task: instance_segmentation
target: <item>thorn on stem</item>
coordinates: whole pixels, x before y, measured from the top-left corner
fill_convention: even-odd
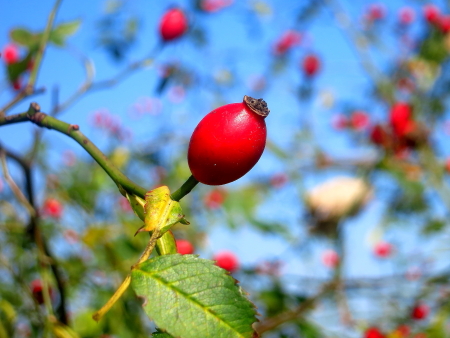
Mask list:
[[[75,124],[70,124],[68,130],[68,132],[69,134],[72,130],[77,131],[81,128],[79,128],[79,125]]]

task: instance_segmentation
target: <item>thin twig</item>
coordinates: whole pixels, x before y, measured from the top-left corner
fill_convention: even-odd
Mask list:
[[[33,295],[32,291],[29,286],[23,279],[17,271],[10,263],[8,258],[0,254],[0,266],[2,266],[6,268],[9,272],[16,284],[21,286],[24,292],[30,298],[32,305],[33,303],[34,311],[38,314],[39,320],[42,322],[39,324],[44,324],[46,320],[42,314],[40,310],[39,305],[36,299]]]
[[[29,202],[18,186],[10,175],[6,161],[6,155],[4,149],[0,148],[0,159],[2,166],[3,174],[7,183],[18,200],[27,210],[31,217],[34,217],[36,214],[36,212],[32,205]]]
[[[293,309],[279,314],[273,317],[265,319],[261,322],[256,324],[255,327],[256,332],[261,335],[263,333],[272,330],[281,325],[292,320],[296,319],[305,313],[313,307],[319,300],[323,298],[326,294],[335,289],[336,285],[335,281],[325,284],[318,293],[304,301],[300,305]]]
[[[35,58],[33,68],[31,72],[30,77],[28,83],[28,87],[34,88],[40,68],[41,64],[45,51],[50,35],[57,12],[62,0],[56,0],[52,10],[49,15],[45,29],[40,42],[38,51]]]
[[[39,220],[39,214],[35,213],[30,219],[28,229],[28,233],[32,234],[32,237],[40,253],[40,261],[44,264],[49,264],[55,279],[60,297],[60,301],[57,309],[56,309],[60,323],[68,325],[67,307],[65,287],[62,276],[57,265],[57,263],[52,254],[38,226]],[[24,172],[28,202],[33,208],[36,211],[31,170],[31,164],[20,156],[9,150],[4,148],[0,144],[0,151],[4,152],[7,157],[14,160],[20,165]]]
[[[0,110],[0,118],[4,117],[5,116],[7,111],[14,107],[14,106],[20,102],[25,98],[41,94],[45,92],[45,87],[39,88],[35,90],[35,89],[28,86],[24,86],[26,87],[21,91],[8,103]]]
[[[334,0],[323,0],[328,6],[331,10],[338,24],[352,42],[351,44],[355,49],[362,67],[363,67],[372,78],[375,81],[381,77],[381,72],[377,69],[375,65],[372,61],[368,52],[367,48],[365,47],[368,43],[367,39],[354,28],[350,17],[341,8],[338,2]]]
[[[131,274],[128,274],[124,281],[121,284],[113,295],[107,302],[103,307],[93,314],[92,318],[98,322],[111,308],[123,294],[129,286],[131,282]],[[133,269],[138,265],[142,263],[147,260],[150,256],[152,252],[155,247],[157,241],[160,237],[160,229],[155,229],[152,234],[148,243],[143,253],[138,260],[132,267],[131,269]]]
[[[59,120],[40,111],[40,106],[36,103],[32,103],[28,112],[9,116],[0,119],[0,126],[7,124],[25,122],[30,121],[41,127],[43,127],[56,130],[72,138],[84,148],[97,162],[105,171],[117,185],[122,194],[124,190],[145,199],[145,194],[147,190],[138,185],[132,181],[117,168],[95,145],[79,130],[79,126],[75,124],[69,124]]]
[[[153,61],[153,57],[148,56],[138,61],[131,63],[117,74],[109,79],[96,82],[92,81],[95,75],[94,66],[91,60],[84,56],[80,56],[84,65],[86,74],[86,78],[84,82],[76,92],[72,94],[69,98],[60,105],[59,105],[52,111],[50,115],[54,116],[63,111],[73,104],[84,95],[91,92],[112,87],[116,85],[139,69],[151,65]]]

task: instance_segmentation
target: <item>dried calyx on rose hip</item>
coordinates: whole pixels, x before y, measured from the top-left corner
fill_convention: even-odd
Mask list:
[[[221,185],[235,181],[244,175],[258,162],[265,148],[267,134],[265,120],[270,112],[264,100],[244,96],[243,102],[224,105],[212,111],[203,118],[197,126],[191,137],[188,152],[188,162],[191,172],[195,179],[204,184],[211,185]]]

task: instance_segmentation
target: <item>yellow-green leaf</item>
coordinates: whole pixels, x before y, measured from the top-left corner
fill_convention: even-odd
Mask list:
[[[145,211],[144,213],[145,200],[135,195],[126,193],[126,196],[135,214],[143,221],[145,220]]]
[[[137,232],[146,231],[152,231],[159,228],[160,233],[163,234],[184,217],[180,204],[177,202],[172,200],[170,196],[170,191],[167,186],[163,186],[146,193],[144,209],[145,215],[144,223],[146,224]]]

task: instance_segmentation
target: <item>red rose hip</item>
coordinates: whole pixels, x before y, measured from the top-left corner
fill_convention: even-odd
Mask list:
[[[178,38],[182,36],[186,31],[188,27],[188,22],[186,17],[184,13],[181,9],[175,8],[176,9],[171,9],[166,12],[163,16],[160,23],[160,32],[161,36],[164,41],[170,41]]]
[[[3,57],[6,64],[8,65],[13,64],[19,61],[19,50],[17,46],[13,44],[7,44],[3,49],[2,57]]]
[[[239,263],[238,259],[235,254],[229,251],[224,251],[217,253],[212,259],[216,261],[216,265],[223,269],[224,269],[232,273],[233,272],[239,269]]]
[[[316,75],[319,71],[321,66],[319,58],[316,55],[312,54],[308,54],[303,60],[302,65],[303,71],[307,77],[312,77]]]
[[[204,184],[211,185],[221,185],[235,181],[247,173],[258,161],[265,149],[267,131],[264,118],[270,113],[264,100],[244,96],[243,102],[225,105],[214,110],[205,116],[199,123],[191,136],[188,152],[188,162],[191,172],[195,179]]]
[[[430,311],[429,307],[427,305],[423,304],[419,304],[415,305],[411,313],[411,317],[415,320],[420,320],[425,319],[428,315]]]
[[[177,240],[176,241],[177,251],[182,255],[188,254],[192,254],[194,252],[194,248],[192,244],[188,241],[183,239],[179,239]]]
[[[367,329],[364,334],[364,338],[385,338],[385,336],[378,328],[374,327],[371,327]]]

